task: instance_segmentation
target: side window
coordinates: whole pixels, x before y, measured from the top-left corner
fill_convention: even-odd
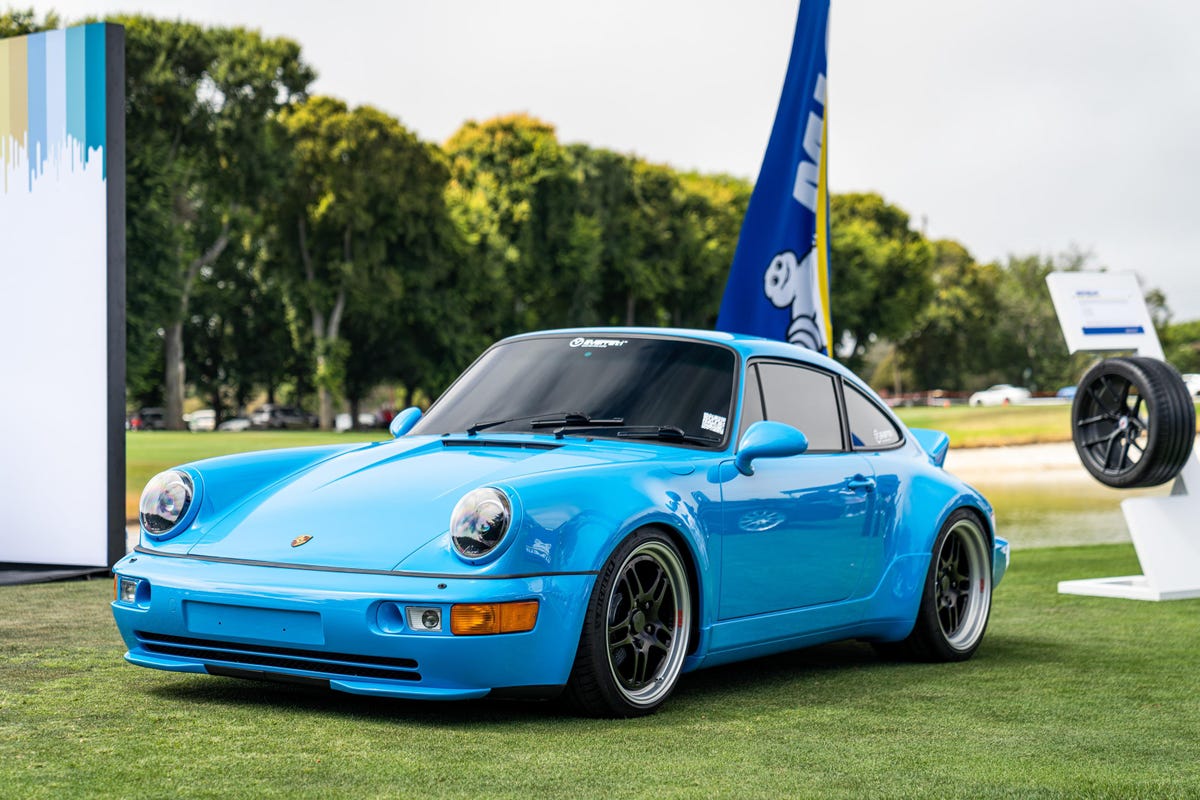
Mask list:
[[[809,441],[809,449],[813,451],[838,451],[843,449],[841,426],[834,381],[831,376],[806,368],[774,363],[757,364],[767,419],[783,422],[795,427],[804,433]]]
[[[901,441],[901,434],[891,420],[873,403],[855,388],[847,384],[845,388],[845,397],[853,450],[873,450],[886,449],[897,446]]]
[[[744,385],[741,424],[740,430],[744,433],[753,424],[764,419],[762,398],[756,365],[751,364],[747,367]]]

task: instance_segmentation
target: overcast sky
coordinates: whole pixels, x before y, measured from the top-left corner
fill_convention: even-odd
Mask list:
[[[958,239],[983,261],[1028,253],[1056,254],[1073,246],[1093,253],[1096,265],[1139,272],[1149,285],[1164,288],[1177,321],[1200,318],[1200,49],[1200,3],[1190,0],[1121,0],[833,0],[829,62],[829,172],[832,191],[873,190],[904,209],[931,236]],[[237,24],[296,39],[319,75],[315,91],[381,107],[426,139],[442,142],[465,120],[524,110],[556,125],[561,139],[630,152],[678,167],[755,177],[769,135],[793,33],[798,0],[592,0],[395,0],[391,2],[224,0],[59,0],[32,3],[40,12],[54,7],[69,20],[117,11],[137,11],[215,24]]]

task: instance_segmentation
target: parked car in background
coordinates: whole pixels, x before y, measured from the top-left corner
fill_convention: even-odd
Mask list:
[[[216,428],[220,431],[245,431],[250,429],[252,425],[249,419],[242,417],[236,417],[220,423]]]
[[[129,428],[132,430],[166,430],[165,414],[164,409],[155,407],[143,407],[137,411],[129,421]]]
[[[301,409],[296,407],[271,404],[265,404],[250,415],[250,422],[254,428],[265,429],[305,429],[313,427],[312,418]]]
[[[971,395],[968,401],[970,406],[974,407],[985,406],[996,406],[1022,403],[1030,399],[1032,393],[1028,389],[1007,384],[997,384]]]
[[[1077,387],[1073,385],[1071,386],[1066,386],[1059,389],[1056,393],[1056,397],[1062,399],[1072,399],[1076,396]]]
[[[215,430],[217,426],[215,409],[201,409],[184,415],[184,420],[187,426],[190,431],[211,431]]]
[[[1194,397],[1200,396],[1200,374],[1192,373],[1187,373],[1182,375],[1184,381],[1190,394]]]
[[[379,425],[376,415],[366,412],[358,413],[357,421],[358,420],[357,428],[361,430],[369,430],[378,427],[387,427]],[[345,432],[355,428],[351,415],[348,413],[341,413],[335,416],[334,426],[335,432]]]

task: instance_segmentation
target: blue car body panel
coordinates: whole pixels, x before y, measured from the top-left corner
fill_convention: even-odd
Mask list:
[[[992,508],[977,491],[943,470],[945,436],[905,433],[900,444],[887,450],[816,453],[756,461],[754,475],[741,474],[734,464],[742,409],[737,408],[722,449],[651,440],[490,431],[413,435],[375,444],[296,449],[222,457],[182,466],[196,485],[194,516],[182,531],[158,538],[143,531],[141,545],[113,568],[117,577],[138,580],[137,599],[114,601],[113,613],[133,664],[160,669],[322,682],[339,691],[408,698],[463,699],[503,690],[550,691],[567,683],[596,576],[622,540],[646,525],[667,531],[685,556],[693,583],[697,624],[685,670],[851,637],[895,642],[912,631],[935,537],[954,511],[971,508],[993,540],[993,577],[998,582],[1008,564],[1008,544],[995,536]],[[538,600],[537,625],[529,632],[478,636],[412,630],[406,622],[405,607],[437,607],[446,619],[453,604]],[[449,518],[458,498],[480,486],[496,487],[513,500],[512,527],[495,551],[472,564],[450,546]],[[875,399],[869,387],[831,359],[786,344],[736,335],[653,329],[598,329],[533,335],[684,337],[717,343],[736,351],[740,376],[752,358],[810,364]]]

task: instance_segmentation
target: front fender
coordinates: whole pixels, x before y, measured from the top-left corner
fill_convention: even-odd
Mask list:
[[[703,470],[653,467],[631,472],[628,463],[519,478],[503,485],[518,498],[521,511],[510,543],[496,560],[480,566],[469,565],[454,554],[445,530],[397,566],[402,571],[475,575],[518,575],[598,571],[621,540],[642,526],[661,525],[679,532],[699,573],[707,572],[713,559],[710,550],[719,525],[719,486],[708,482]]]

